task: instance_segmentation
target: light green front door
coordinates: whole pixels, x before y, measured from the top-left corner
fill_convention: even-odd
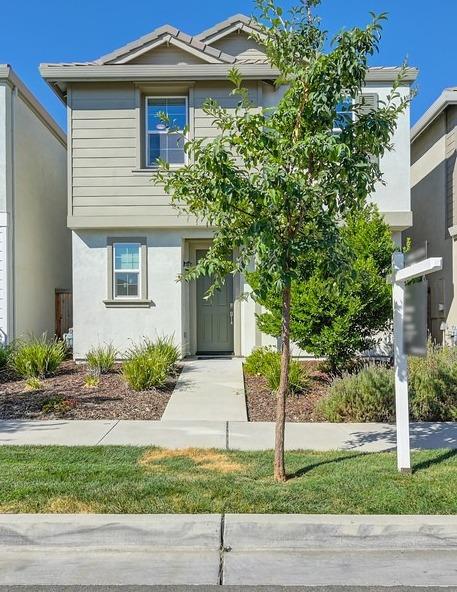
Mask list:
[[[197,295],[197,353],[233,353],[233,276],[228,274],[224,286],[219,290],[209,299],[205,300],[204,297],[211,284],[211,278],[207,277],[202,277],[197,279],[196,293]],[[197,260],[206,254],[205,250],[196,250]]]

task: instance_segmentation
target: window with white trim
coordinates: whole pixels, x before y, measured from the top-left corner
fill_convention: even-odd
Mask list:
[[[336,108],[336,116],[335,120],[333,124],[333,130],[337,132],[341,131],[347,127],[353,121],[354,117],[354,112],[352,106],[353,102],[351,98],[347,97],[339,102]]]
[[[115,299],[133,299],[141,297],[141,247],[140,243],[116,242],[113,245],[113,294]]]
[[[157,165],[157,159],[161,159],[173,166],[185,164],[184,140],[183,134],[188,122],[188,112],[187,97],[146,97],[146,167],[153,167]]]

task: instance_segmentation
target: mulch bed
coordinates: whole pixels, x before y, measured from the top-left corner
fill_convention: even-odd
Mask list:
[[[65,361],[54,376],[41,380],[42,388],[36,391],[28,390],[25,381],[16,379],[6,371],[0,372],[0,419],[50,419],[54,418],[77,419],[111,419],[156,420],[160,419],[172,393],[181,369],[179,366],[174,374],[163,388],[149,391],[136,392],[128,387],[119,372],[119,367],[109,374],[101,375],[98,387],[85,387],[84,377],[87,373],[87,366],[83,364],[76,364],[72,361]]]
[[[314,361],[303,361],[302,364],[306,369],[310,379],[309,389],[301,395],[289,395],[286,404],[286,422],[309,422],[322,421],[316,410],[316,405],[321,398],[327,394],[331,379],[330,375],[322,371],[320,362]],[[245,371],[244,376],[246,397],[249,421],[255,422],[264,421],[276,421],[276,401],[275,396],[270,390],[265,379],[260,376],[250,376]]]

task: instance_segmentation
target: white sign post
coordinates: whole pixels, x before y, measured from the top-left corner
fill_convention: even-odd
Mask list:
[[[409,412],[408,393],[408,377],[407,356],[404,350],[405,282],[442,269],[442,258],[429,258],[406,267],[403,252],[395,252],[392,259],[393,273],[392,277],[393,291],[393,333],[395,380],[396,419],[397,441],[397,465],[400,472],[411,473],[410,448]]]

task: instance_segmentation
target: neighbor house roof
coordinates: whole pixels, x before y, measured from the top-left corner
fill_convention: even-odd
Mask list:
[[[6,82],[13,88],[17,90],[21,97],[38,117],[62,143],[66,146],[67,142],[67,138],[66,134],[54,119],[22,81],[9,64],[0,64],[0,82]]]
[[[448,106],[457,104],[457,87],[451,87],[445,89],[436,101],[428,109],[411,129],[411,141],[414,141]]]

